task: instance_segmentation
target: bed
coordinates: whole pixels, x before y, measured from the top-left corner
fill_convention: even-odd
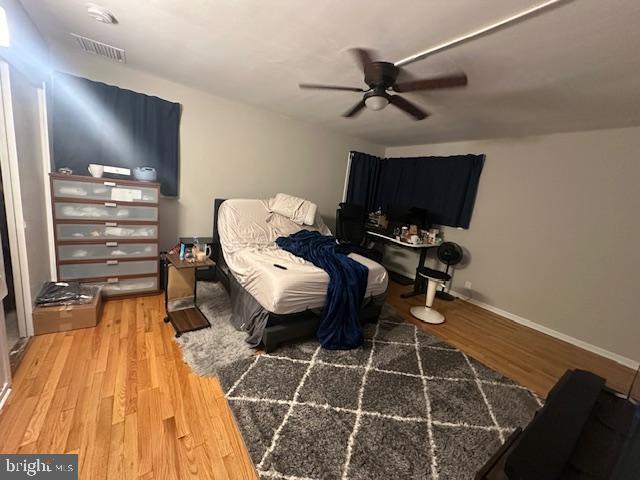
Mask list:
[[[250,199],[216,199],[214,203],[214,224],[212,257],[216,262],[216,276],[230,293],[232,304],[232,322],[235,327],[248,333],[247,341],[254,347],[261,345],[268,352],[285,342],[313,336],[317,330],[330,277],[323,270],[302,259],[280,249],[274,243],[276,238],[289,235],[302,229],[315,230],[327,235],[331,233],[317,213],[312,226],[297,224],[285,217],[271,212],[268,200]],[[356,254],[350,254],[353,259],[367,266],[369,271],[365,298],[360,314],[361,322],[377,321],[383,303],[388,281],[386,270],[376,262]]]

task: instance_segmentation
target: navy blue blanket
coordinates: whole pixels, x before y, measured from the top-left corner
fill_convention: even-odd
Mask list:
[[[314,264],[328,273],[329,277],[329,283],[326,301],[317,334],[322,347],[332,350],[354,349],[363,343],[363,335],[359,320],[359,313],[366,291],[368,275],[368,268],[360,263],[348,257],[345,249],[337,243],[334,236],[325,236],[315,231],[302,230],[287,237],[280,237],[276,239],[276,244],[281,248]]]

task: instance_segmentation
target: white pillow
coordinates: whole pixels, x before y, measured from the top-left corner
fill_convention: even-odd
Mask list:
[[[270,200],[270,210],[287,218],[299,225],[314,225],[317,209],[317,205],[307,200],[286,194],[278,193],[274,198]]]

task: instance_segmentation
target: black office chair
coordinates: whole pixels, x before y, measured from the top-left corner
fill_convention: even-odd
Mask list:
[[[350,252],[358,254],[380,263],[383,257],[382,252],[374,249],[363,247],[366,231],[365,226],[367,214],[363,206],[353,204],[341,203],[336,212],[336,237],[341,245],[347,248]]]

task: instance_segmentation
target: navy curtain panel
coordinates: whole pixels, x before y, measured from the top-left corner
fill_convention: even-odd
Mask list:
[[[384,211],[389,207],[418,207],[427,209],[431,223],[455,227],[469,228],[479,182],[485,159],[484,155],[462,155],[443,157],[378,158],[354,152],[350,173],[347,198],[349,202],[366,205],[369,212],[381,207]]]
[[[376,205],[376,197],[378,190],[378,182],[380,175],[380,167],[381,159],[378,157],[359,152],[350,152],[351,158],[350,171],[347,192],[347,203],[364,206],[367,212],[375,211]]]
[[[51,83],[50,113],[53,163],[55,168],[70,167],[75,174],[88,175],[87,167],[90,163],[131,168],[146,166],[156,168],[162,195],[176,196],[178,192],[179,158],[179,128],[181,105],[155,97],[61,73],[55,73]]]

